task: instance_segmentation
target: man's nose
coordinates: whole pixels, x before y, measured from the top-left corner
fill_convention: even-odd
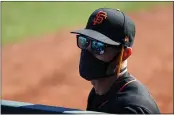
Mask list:
[[[91,47],[91,43],[89,43],[88,47],[85,49],[88,51],[93,55],[95,55],[92,50]]]
[[[91,43],[89,43],[88,47],[85,49],[91,52]]]

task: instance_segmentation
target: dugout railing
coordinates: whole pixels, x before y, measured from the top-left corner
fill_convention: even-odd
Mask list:
[[[29,103],[16,101],[6,100],[1,100],[1,114],[75,114],[79,113],[78,114],[84,113],[91,114],[89,113],[96,114],[100,112],[85,111],[81,111],[83,110],[68,108],[62,107],[50,106],[46,105],[36,104]]]

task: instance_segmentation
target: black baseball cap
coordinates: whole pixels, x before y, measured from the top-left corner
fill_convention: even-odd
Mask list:
[[[120,45],[122,44],[127,47],[132,47],[134,41],[135,33],[135,25],[133,21],[126,15],[118,9],[106,8],[99,8],[92,13],[89,18],[86,26],[84,29],[73,31],[70,33],[84,35],[92,38],[107,44],[112,45]]]

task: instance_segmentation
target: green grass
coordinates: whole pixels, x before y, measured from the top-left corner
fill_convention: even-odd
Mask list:
[[[164,2],[2,2],[2,43],[3,45],[10,42],[16,42],[25,38],[26,37],[31,36],[35,36],[40,35],[47,32],[52,32],[56,31],[61,28],[71,27],[77,25],[86,24],[88,18],[91,13],[96,9],[100,7],[103,7],[118,8],[125,12],[132,11],[138,11],[138,9],[146,8],[157,4],[164,4]]]

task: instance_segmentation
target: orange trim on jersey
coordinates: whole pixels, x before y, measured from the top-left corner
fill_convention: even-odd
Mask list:
[[[97,108],[101,108],[102,106],[108,102],[108,100],[104,102]]]
[[[126,85],[127,86],[129,83],[136,81],[136,79],[135,79],[133,80],[132,80],[124,84],[119,90],[120,93]],[[108,102],[108,100],[107,100],[101,104],[98,108],[100,108]]]
[[[119,92],[121,92],[125,86],[126,86],[130,83],[136,81],[136,79],[135,79],[133,80],[132,80],[123,85],[120,89]]]

